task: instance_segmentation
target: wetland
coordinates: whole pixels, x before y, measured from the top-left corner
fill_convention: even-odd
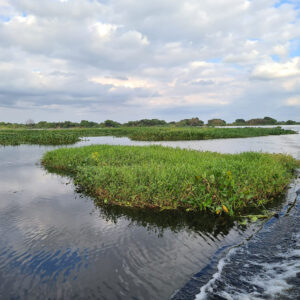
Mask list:
[[[40,163],[43,156],[50,151],[64,151],[61,146],[21,145],[19,146],[1,146],[0,151],[0,282],[0,299],[37,299],[46,298],[59,299],[64,298],[83,299],[168,299],[184,286],[193,276],[210,263],[215,254],[220,250],[240,243],[257,232],[264,222],[263,220],[244,226],[223,212],[221,216],[213,213],[191,212],[180,210],[166,210],[140,209],[124,206],[99,205],[98,201],[76,187],[70,177],[48,172]],[[68,147],[90,146],[94,144],[137,146],[156,145],[236,154],[250,151],[276,153],[282,153],[293,156],[296,160],[300,158],[300,145],[299,134],[282,135],[232,139],[148,142],[144,141],[133,141],[126,137],[114,137],[107,136],[88,138]],[[201,285],[182,291],[184,299],[194,299],[201,289]],[[296,219],[290,214],[289,223],[285,225],[282,218],[282,231],[293,228],[293,236],[297,235]],[[273,204],[271,210],[278,213],[290,198],[287,196]],[[294,289],[293,295],[297,294],[297,285],[289,277],[288,281]],[[295,125],[294,130],[300,130]],[[296,247],[290,242],[290,247]]]

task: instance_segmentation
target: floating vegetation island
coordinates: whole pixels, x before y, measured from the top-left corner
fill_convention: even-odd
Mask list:
[[[74,178],[74,182],[84,191],[92,196],[101,204],[113,204],[136,207],[147,207],[163,209],[184,209],[188,211],[207,211],[217,214],[224,214],[235,215],[245,210],[253,208],[260,208],[283,194],[294,175],[294,171],[297,166],[297,161],[290,156],[279,154],[269,154],[249,152],[240,154],[223,154],[170,148],[159,146],[120,146],[96,145],[77,148],[64,148],[51,151],[44,155],[42,162],[48,170],[65,174]]]

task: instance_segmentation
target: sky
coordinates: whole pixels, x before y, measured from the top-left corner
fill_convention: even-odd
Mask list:
[[[169,121],[197,117],[205,121],[214,118],[221,118],[231,122],[238,118],[250,119],[256,117],[270,116],[280,120],[300,120],[300,0],[142,0],[0,0],[0,122],[25,122],[29,119],[36,121],[89,120],[99,122],[110,119],[122,122],[147,118],[157,118]]]

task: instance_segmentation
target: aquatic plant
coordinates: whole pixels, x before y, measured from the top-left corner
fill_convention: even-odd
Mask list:
[[[278,154],[267,154],[250,152],[232,155],[170,148],[158,146],[143,147],[98,145],[78,148],[60,149],[46,153],[42,161],[46,169],[58,172],[67,172],[84,191],[94,196],[100,203],[142,207],[157,207],[163,209],[172,209],[181,208],[188,210],[209,211],[218,214],[228,214],[233,215],[245,209],[263,206],[282,194],[293,176],[293,172],[296,166],[296,161],[290,156]]]
[[[79,141],[79,134],[75,132],[67,132],[67,130],[0,130],[0,145],[13,145],[28,144],[51,145],[62,145],[73,144]]]
[[[0,145],[38,144],[43,145],[57,145],[72,144],[78,142],[81,137],[102,136],[128,137],[133,140],[144,141],[166,141],[189,140],[219,139],[222,138],[237,138],[287,134],[294,134],[297,132],[290,130],[285,130],[279,127],[273,128],[209,128],[177,127],[124,127],[120,128],[101,128],[69,129],[29,130],[31,129],[23,130],[0,130]]]
[[[132,140],[147,141],[165,141],[188,140],[203,140],[210,139],[233,138],[239,138],[261,136],[273,135],[290,134],[297,133],[291,130],[285,130],[279,127],[271,128],[210,128],[206,127],[202,128],[185,127],[179,128],[173,128],[157,127],[155,128],[137,128],[127,134]]]

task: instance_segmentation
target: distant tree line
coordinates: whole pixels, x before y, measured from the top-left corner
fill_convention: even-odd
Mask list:
[[[67,128],[105,128],[109,127],[113,128],[122,127],[137,127],[160,126],[189,127],[187,126],[219,126],[234,125],[243,126],[266,125],[295,125],[300,123],[292,120],[284,121],[277,121],[276,119],[269,117],[260,118],[256,118],[248,120],[241,119],[237,119],[232,123],[226,123],[226,121],[218,118],[208,120],[207,125],[201,120],[197,117],[194,117],[189,119],[185,119],[178,121],[166,122],[165,120],[153,119],[145,119],[134,121],[130,121],[123,124],[112,120],[107,120],[103,122],[99,123],[91,121],[85,120],[80,121],[82,122],[73,122],[69,121],[59,122],[52,122],[42,121],[35,123],[32,119],[28,119],[24,124],[20,123],[14,123],[0,122],[0,128],[30,128],[34,129]]]
[[[300,122],[292,121],[294,120],[282,121],[277,121],[276,119],[269,117],[266,117],[262,118],[256,118],[248,120],[247,121],[243,119],[236,119],[233,125],[293,125],[300,124]]]

